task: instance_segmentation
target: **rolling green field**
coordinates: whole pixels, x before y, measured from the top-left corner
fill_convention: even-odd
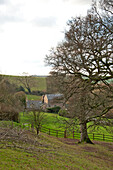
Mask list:
[[[34,78],[37,83],[37,86],[36,87],[32,87],[31,90],[33,91],[37,90],[40,91],[44,91],[45,92],[47,90],[46,85],[46,77],[32,77],[33,80]],[[10,83],[13,83],[17,85],[18,86],[23,86],[22,83],[21,84],[18,80],[19,76],[14,76],[2,75],[6,78],[7,78]]]

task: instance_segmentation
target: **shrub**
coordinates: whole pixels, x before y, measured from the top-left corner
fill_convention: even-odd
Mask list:
[[[32,91],[32,95],[36,95],[41,96],[45,94],[45,92],[41,91]]]
[[[56,107],[47,108],[47,112],[52,113],[58,113],[61,108],[60,106],[54,106]]]

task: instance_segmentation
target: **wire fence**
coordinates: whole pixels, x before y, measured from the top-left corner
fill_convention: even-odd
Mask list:
[[[48,135],[55,136],[61,138],[59,137],[63,138],[67,138],[76,139],[80,139],[80,136],[81,134],[75,131],[68,132],[70,131],[66,130],[64,131],[52,129],[44,127],[42,127],[41,130],[41,132],[48,134]],[[88,133],[88,135],[91,140],[104,141],[109,142],[113,142],[113,136],[111,135],[102,134],[92,133]]]

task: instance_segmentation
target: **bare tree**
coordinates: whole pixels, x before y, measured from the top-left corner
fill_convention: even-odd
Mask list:
[[[112,123],[109,119],[106,119],[106,115],[113,106],[112,99],[112,94],[111,94],[109,89],[103,85],[101,88],[97,86],[97,89],[91,90],[91,86],[87,82],[79,80],[76,80],[76,83],[73,95],[70,96],[68,100],[67,108],[71,118],[78,118],[80,127],[81,137],[80,142],[84,142],[85,141],[88,143],[92,143],[89,138],[88,136],[87,129],[90,127],[102,126],[105,127],[109,124],[109,126],[113,124]],[[91,123],[89,126],[88,123],[91,122]],[[66,96],[68,96],[67,93]],[[113,92],[113,87],[112,90]]]
[[[31,88],[39,86],[37,84],[36,78],[28,75],[28,73],[23,73],[23,76],[19,76],[18,78],[18,82],[22,84],[24,88],[28,91],[29,94],[31,94]]]
[[[43,124],[44,124],[44,120],[45,116],[44,112],[40,111],[42,110],[36,110],[38,111],[34,110],[32,111],[33,113],[33,122],[32,122],[34,127],[35,127],[37,134],[38,135],[41,129]]]
[[[53,66],[53,73],[59,81],[59,85],[60,89],[65,96],[66,101],[73,99],[74,102],[71,102],[71,111],[73,111],[73,115],[75,115],[78,117],[81,127],[81,142],[86,141],[86,142],[90,141],[87,134],[87,129],[86,127],[89,120],[94,122],[101,119],[109,110],[113,108],[111,100],[113,96],[113,89],[109,81],[113,78],[113,17],[111,9],[112,7],[112,3],[107,6],[105,10],[104,5],[108,2],[103,0],[102,2],[104,6],[98,9],[95,1],[92,6],[92,7],[88,12],[86,17],[79,17],[73,18],[67,23],[68,28],[65,33],[65,37],[64,41],[55,48],[52,48],[49,56],[46,56],[46,64]]]

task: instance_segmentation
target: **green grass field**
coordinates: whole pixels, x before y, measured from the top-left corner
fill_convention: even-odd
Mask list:
[[[33,91],[37,90],[40,91],[44,91],[45,92],[47,90],[46,85],[46,77],[32,77],[33,80],[34,78],[37,83],[37,86],[36,87],[32,87],[31,90]],[[18,81],[17,81],[19,77],[20,76],[18,76],[4,75],[3,76],[7,78],[10,83],[13,83],[17,85],[18,86],[23,86],[23,84]]]
[[[60,116],[57,115],[59,114],[45,113],[44,112],[43,125],[43,126],[49,128],[53,129],[57,129],[64,130],[65,128],[65,124],[63,124],[63,120],[66,119],[68,120],[68,118],[64,118]],[[33,113],[31,112],[27,113],[26,112],[23,116],[23,113],[20,113],[20,123],[31,123],[33,118]],[[61,123],[62,121],[62,125]]]
[[[45,133],[40,132],[40,133],[37,137],[36,133],[31,132],[20,127],[23,123],[26,124],[31,123],[32,119],[32,112],[24,114],[22,112],[20,115],[20,123],[13,123],[9,121],[3,122],[5,121],[0,121],[0,170],[16,170],[14,169],[21,170],[19,169],[28,170],[65,170],[85,170],[83,169],[92,170],[111,170],[113,166],[113,142],[105,142],[93,141],[94,145],[82,143],[83,144],[78,144],[78,140],[76,139],[63,138],[59,138],[52,136],[50,136]],[[45,113],[44,126],[54,129],[61,129],[61,130],[65,129],[65,125],[61,125],[63,117],[59,116],[57,119],[57,114]],[[60,121],[59,123],[58,118]]]
[[[41,96],[33,95],[26,95],[28,101],[29,100],[41,100],[42,97]]]
[[[45,134],[41,133],[39,136],[33,135],[33,133],[31,139],[30,137],[31,143],[27,142],[25,143],[21,141],[15,141],[14,139],[8,142],[7,140],[2,140],[0,143],[0,170],[21,170],[19,169],[28,170],[80,170],[78,169],[83,170],[85,169],[90,170],[111,170],[113,166],[113,143],[97,142],[93,145],[89,144],[77,144],[77,140],[64,139],[53,137],[51,137]],[[34,141],[35,139],[35,143],[34,145]],[[29,134],[30,136],[30,131]]]

